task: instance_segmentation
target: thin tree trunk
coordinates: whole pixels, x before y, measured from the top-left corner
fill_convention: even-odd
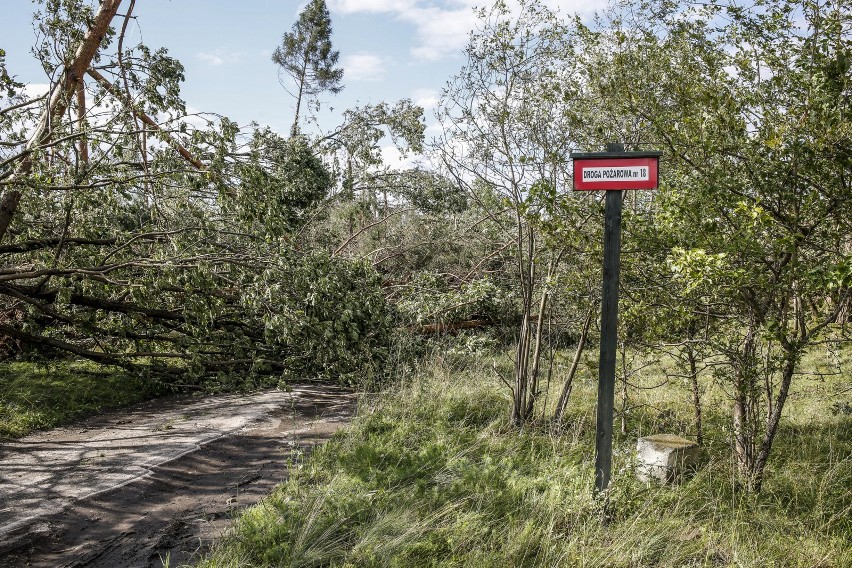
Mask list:
[[[554,419],[557,423],[561,421],[565,411],[572,390],[573,380],[581,359],[584,346],[586,342],[596,306],[592,305],[589,310],[585,319],[577,345],[574,357],[566,378],[563,388],[554,413]]]
[[[620,419],[620,431],[622,435],[626,435],[626,415],[628,399],[628,371],[626,357],[626,346],[623,341],[621,345],[622,375],[621,402]]]
[[[771,376],[771,366],[772,344],[770,340],[766,353],[764,364],[764,369],[763,373],[765,394],[767,403],[767,419],[773,413],[774,401],[774,397]]]
[[[86,106],[85,81],[81,79],[77,87],[77,109],[78,119],[77,123],[78,129],[82,131],[85,126]],[[87,136],[83,135],[79,141],[79,162],[84,165],[84,167],[88,165],[89,157]]]
[[[702,405],[701,404],[700,391],[698,379],[697,358],[694,347],[689,345],[686,353],[689,365],[693,402],[694,422],[696,433],[696,441],[699,445],[703,445]]]
[[[775,400],[772,411],[768,414],[766,428],[760,446],[759,452],[755,459],[751,479],[752,489],[756,492],[760,491],[764,479],[765,469],[777,431],[784,406],[789,393],[789,389],[797,366],[798,353],[788,351],[782,371],[782,379],[777,398]]]
[[[525,235],[523,225],[518,218],[518,267],[523,296],[523,313],[516,354],[515,379],[515,395],[513,403],[512,416],[513,422],[517,425],[523,424],[527,418],[527,399],[529,395],[530,368],[531,328],[533,293],[535,277],[535,264],[533,252],[534,246],[534,237],[530,228]],[[526,255],[523,253],[526,241]]]
[[[527,368],[526,361],[528,349],[529,319],[529,307],[524,299],[525,304],[516,352],[515,379],[515,388],[512,413],[512,420],[514,424],[519,425],[523,423],[525,418],[525,406],[527,379]]]
[[[733,427],[734,449],[740,474],[752,489],[754,458],[755,428],[754,417],[751,411],[753,407],[751,399],[754,395],[754,391],[752,362],[755,345],[754,330],[754,321],[751,321],[743,347],[740,360],[737,364],[734,388]]]
[[[545,389],[545,397],[542,406],[542,421],[546,420],[546,417],[548,401],[550,395],[553,371],[555,363],[554,350],[554,344],[552,332],[553,307],[555,303],[555,296],[554,299],[550,301],[548,312],[548,351],[548,362],[547,381]]]
[[[749,450],[751,438],[748,433],[749,427],[749,423],[747,411],[748,406],[745,398],[745,394],[738,386],[734,399],[733,420],[734,448],[737,461],[737,468],[743,478],[750,479],[751,463],[751,453]]]
[[[302,72],[299,83],[299,88],[296,102],[296,106],[294,120],[291,130],[291,136],[294,137],[299,133],[298,123],[300,114],[300,110],[303,94],[308,61],[306,55],[303,62]]]
[[[544,321],[544,313],[547,308],[547,304],[549,299],[549,293],[544,289],[541,298],[536,325],[535,342],[532,360],[532,369],[530,373],[530,385],[529,394],[527,401],[526,415],[531,416],[533,412],[538,393],[538,381],[541,351],[542,332]]]
[[[517,358],[515,373],[515,398],[513,412],[513,418],[516,424],[520,425],[526,421],[527,413],[527,402],[529,383],[531,335],[531,298],[527,297],[524,301],[524,311],[516,354]]]

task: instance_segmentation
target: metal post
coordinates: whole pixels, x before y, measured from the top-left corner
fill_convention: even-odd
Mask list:
[[[608,486],[611,474],[615,373],[617,338],[617,324],[621,239],[622,190],[607,190],[605,200],[604,248],[601,324],[598,395],[597,400],[595,480],[595,492],[605,491]],[[624,148],[622,144],[607,144],[607,152],[623,152]]]

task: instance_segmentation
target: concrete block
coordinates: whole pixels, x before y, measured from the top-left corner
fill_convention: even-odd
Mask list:
[[[641,438],[637,441],[637,449],[638,459],[636,475],[639,480],[645,482],[653,480],[663,483],[669,483],[677,481],[681,478],[684,472],[694,467],[698,456],[698,445],[693,441],[671,434],[659,434]]]

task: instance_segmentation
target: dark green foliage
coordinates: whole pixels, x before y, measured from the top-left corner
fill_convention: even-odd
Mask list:
[[[185,104],[180,96],[180,85],[184,80],[184,67],[178,60],[168,56],[168,49],[160,48],[153,52],[144,45],[138,45],[140,63],[140,69],[131,69],[127,75],[129,86],[142,93],[144,97],[144,111],[154,114],[167,111],[185,113]]]
[[[285,140],[268,129],[255,131],[250,147],[251,155],[247,162],[239,165],[236,172],[240,180],[239,192],[236,198],[239,219],[249,231],[266,238],[277,238],[298,229],[306,222],[316,206],[326,198],[332,186],[332,178],[320,159],[312,150],[304,136],[295,136]]]
[[[6,68],[5,59],[6,54],[5,50],[0,49],[0,94],[1,96],[11,99],[24,85],[14,80],[8,73]]]
[[[237,125],[222,116],[199,129],[185,119],[185,105],[179,97],[184,68],[164,50],[122,43],[110,28],[95,60],[105,80],[86,79],[87,117],[77,121],[53,116],[52,134],[60,141],[30,153],[20,152],[42,110],[35,102],[3,109],[0,125],[9,141],[22,141],[0,147],[5,200],[12,190],[21,193],[0,256],[6,277],[0,287],[0,339],[5,351],[23,345],[26,352],[57,360],[70,354],[175,384],[204,384],[206,388],[243,388],[277,381],[282,376],[304,380],[320,377],[352,383],[378,380],[386,354],[386,312],[376,274],[369,265],[315,251],[315,243],[294,238],[327,199],[334,180],[309,140],[299,135],[287,140],[265,129],[242,135]],[[49,73],[68,63],[91,27],[94,3],[81,0],[46,0],[35,21],[41,34],[35,52]],[[324,4],[315,2],[304,14],[301,31],[312,17],[320,35],[330,33]],[[309,58],[321,57],[331,65],[337,58],[319,38],[302,36]],[[340,74],[321,71],[317,77],[324,88],[338,88],[328,82]],[[15,87],[1,62],[4,93]],[[24,175],[17,176],[18,161],[31,160]],[[162,119],[159,130],[149,122]]]
[[[245,297],[246,305],[263,319],[265,341],[284,365],[283,375],[289,379],[324,378],[352,384],[374,384],[383,378],[383,365],[388,356],[391,320],[377,273],[369,264],[332,257],[322,251],[305,254],[282,254],[277,265],[264,273],[263,280],[248,290]]]
[[[393,180],[395,192],[422,212],[429,214],[456,214],[464,212],[469,206],[467,194],[458,185],[454,184],[447,178],[425,170],[416,169],[400,172],[398,179]]]
[[[517,314],[517,299],[512,290],[503,287],[488,276],[466,282],[451,284],[445,276],[430,272],[420,272],[402,293],[397,305],[400,314],[404,322],[420,324],[447,323],[476,319],[496,323],[510,319]]]
[[[291,31],[284,34],[281,45],[273,52],[272,60],[295,79],[304,82],[304,93],[315,94],[325,90],[337,92],[342,88],[339,84],[343,74],[342,70],[334,68],[340,54],[333,50],[330,40],[332,30],[328,10],[324,0],[311,0],[299,16]]]

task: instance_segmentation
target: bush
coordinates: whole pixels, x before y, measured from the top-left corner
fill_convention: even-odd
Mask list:
[[[285,366],[284,379],[331,379],[350,384],[372,384],[383,379],[385,363],[388,359],[391,316],[382,291],[380,278],[369,263],[335,258],[324,252],[303,254],[293,253],[280,258],[278,266],[266,272],[262,280],[247,294],[246,301],[252,309],[261,314],[266,342]]]

